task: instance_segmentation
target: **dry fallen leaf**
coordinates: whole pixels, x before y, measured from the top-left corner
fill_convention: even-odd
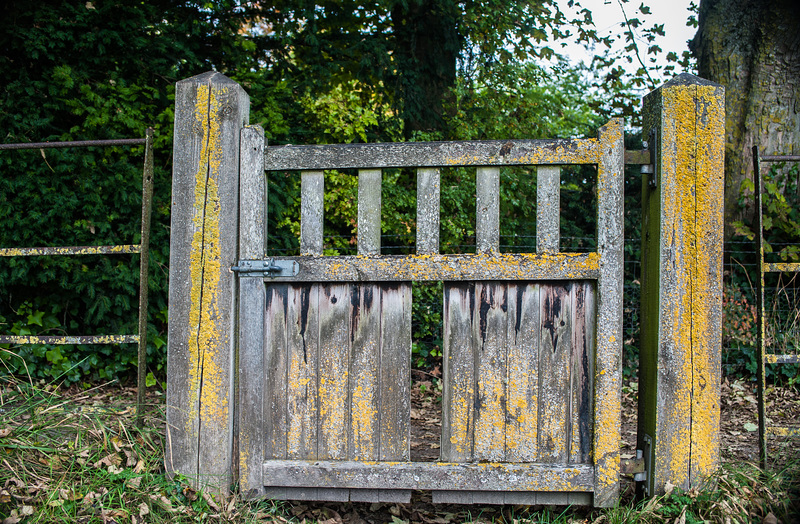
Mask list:
[[[116,453],[111,453],[94,463],[94,467],[98,469],[105,466],[119,466],[122,462],[121,457]]]
[[[150,512],[149,507],[145,502],[141,502],[139,506],[139,516],[142,517],[147,516]]]
[[[11,433],[12,432],[11,428],[2,428],[4,429],[0,429],[0,438],[8,437]]]

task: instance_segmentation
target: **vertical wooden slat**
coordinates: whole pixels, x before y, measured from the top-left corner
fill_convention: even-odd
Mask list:
[[[540,371],[538,366],[539,342],[539,284],[521,282],[515,285],[509,285],[507,339],[508,348],[507,373],[508,378],[507,397],[508,420],[506,426],[506,462],[535,462],[538,457],[538,385]]]
[[[596,473],[595,478],[595,505],[602,508],[618,502],[620,466],[619,446],[621,427],[621,383],[623,266],[624,168],[623,120],[615,119],[599,129],[599,137],[601,156],[598,165],[598,250],[602,258],[597,286],[597,294],[600,299],[597,320],[596,367],[594,373],[595,398],[594,457]]]
[[[380,254],[381,214],[381,170],[359,170],[358,181],[358,255],[375,255]]]
[[[447,462],[470,462],[473,456],[475,378],[474,373],[475,358],[473,350],[472,320],[474,308],[475,283],[444,283],[443,382],[441,460]]]
[[[508,294],[507,285],[502,282],[482,282],[475,285],[476,304],[473,315],[473,331],[475,338],[473,342],[476,348],[476,367],[478,407],[475,414],[474,441],[474,461],[486,460],[492,462],[503,461],[505,457],[507,364],[506,355],[507,317],[506,313]]]
[[[319,330],[319,284],[291,285],[288,291],[287,332],[287,377],[286,384],[287,422],[287,445],[286,458],[291,459],[304,459],[313,460],[318,458],[318,388]]]
[[[476,251],[480,254],[499,253],[499,168],[482,167],[477,169],[476,180]]]
[[[380,461],[410,461],[410,395],[411,317],[412,295],[410,283],[382,284],[381,309],[381,339],[380,374],[381,378]]]
[[[240,277],[239,288],[239,379],[237,416],[238,414],[239,483],[242,493],[249,498],[263,495],[263,487],[261,465],[264,458],[264,344],[264,334],[266,306],[266,294],[263,279],[259,277]],[[257,259],[263,257],[266,235],[266,218],[265,214],[266,184],[264,173],[264,135],[260,126],[249,126],[242,129],[240,151],[240,202],[239,259]]]
[[[572,334],[572,305],[570,301],[570,288],[573,284],[545,284],[540,287],[541,297],[539,370],[540,368],[539,417],[539,460],[544,463],[566,463],[569,437],[568,424],[570,409],[570,365]]]
[[[440,204],[440,171],[436,169],[419,168],[417,172],[417,219],[416,254],[435,254],[439,252]]]
[[[301,173],[301,227],[300,250],[302,255],[319,255],[323,253],[324,176],[322,171],[309,171]]]
[[[537,238],[536,249],[537,253],[555,253],[559,252],[560,233],[560,166],[538,166],[537,171],[537,219],[536,226]]]
[[[266,287],[266,305],[264,357],[265,367],[262,378],[265,382],[264,417],[265,434],[263,438],[265,458],[278,459],[286,459],[286,436],[287,404],[286,400],[287,358],[287,321],[289,284],[277,284]]]
[[[319,400],[319,428],[318,432],[319,446],[318,459],[346,460],[348,449],[347,435],[350,431],[349,422],[348,394],[350,345],[350,285],[326,284],[320,286],[319,301],[319,355],[318,378]]]
[[[577,282],[572,286],[573,322],[570,365],[571,414],[571,429],[569,449],[569,462],[574,464],[589,463],[591,456],[592,401],[591,397],[593,380],[591,363],[594,359],[593,344],[595,314],[593,289],[590,282]]]
[[[351,313],[349,403],[350,430],[347,434],[348,442],[348,458],[359,460],[378,460],[380,449],[380,430],[382,413],[380,409],[380,379],[381,305],[381,290],[379,286],[367,284],[353,284],[350,289]]]
[[[238,294],[236,277],[229,269],[235,264],[238,250],[238,217],[240,130],[249,118],[249,97],[239,85],[219,73],[210,72],[179,82],[176,88],[175,131],[173,169],[173,200],[171,221],[169,297],[170,319],[168,334],[166,468],[168,472],[185,474],[196,487],[203,485],[220,492],[227,492],[231,480],[234,412],[233,383],[236,372],[234,320]]]

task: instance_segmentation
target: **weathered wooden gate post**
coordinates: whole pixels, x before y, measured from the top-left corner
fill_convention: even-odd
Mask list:
[[[166,447],[165,460],[167,471],[188,476],[194,483],[224,493],[231,483],[234,401],[233,381],[235,374],[235,313],[236,279],[231,267],[237,262],[240,131],[249,118],[249,97],[237,83],[216,72],[208,72],[177,83],[176,94],[170,252]]]
[[[638,436],[638,447],[643,450],[648,472],[645,494],[662,494],[667,483],[684,488],[703,484],[718,467],[719,444],[721,321],[723,233],[724,87],[684,73],[644,97],[643,141],[648,139],[655,170],[643,182],[642,293]]]

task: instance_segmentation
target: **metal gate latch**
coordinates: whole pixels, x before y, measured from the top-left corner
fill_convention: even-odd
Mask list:
[[[240,260],[237,265],[232,267],[231,270],[240,274],[240,276],[255,277],[267,277],[272,278],[279,277],[296,276],[299,271],[299,266],[296,261],[288,260],[276,260],[271,258],[266,260]]]

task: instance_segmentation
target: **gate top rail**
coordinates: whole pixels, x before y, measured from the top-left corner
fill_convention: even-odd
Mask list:
[[[473,141],[380,143],[320,145],[288,145],[267,147],[265,153],[265,171],[292,170],[367,169],[414,167],[424,168],[437,167],[533,165],[580,164],[596,164],[601,158],[600,143],[597,138],[579,139],[503,140]]]

